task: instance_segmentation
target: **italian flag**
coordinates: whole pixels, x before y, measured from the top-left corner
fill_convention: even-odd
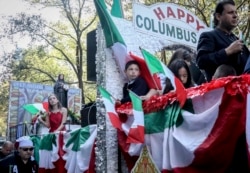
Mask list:
[[[140,98],[138,96],[131,92],[129,92],[132,101],[133,107],[132,115],[130,115],[126,116],[125,120],[122,120],[117,113],[115,109],[115,104],[113,101],[111,94],[103,88],[99,86],[99,90],[101,94],[103,102],[105,106],[107,114],[113,127],[118,129],[126,134],[127,138],[126,143],[143,143],[144,141],[144,120],[143,116],[144,116],[142,108],[142,102]]]
[[[122,37],[113,21],[109,11],[108,10],[104,1],[102,0],[94,0],[95,5],[100,21],[105,37],[106,42],[106,46],[111,49],[114,57],[122,75],[124,75],[123,76],[125,80],[126,76],[124,72],[126,62],[130,59],[127,52],[127,47]],[[117,16],[121,18],[120,13],[116,12],[113,11],[112,15],[113,14]],[[118,15],[115,14],[120,14]]]
[[[161,76],[161,80],[163,84],[166,79],[167,76],[170,79],[171,83],[174,88],[176,92],[178,101],[179,101],[181,106],[183,106],[186,100],[186,92],[184,87],[180,80],[172,73],[170,69],[168,69],[164,63],[163,63],[157,58],[153,55],[147,51],[143,49],[141,49],[142,54],[151,73],[153,75],[157,74]]]
[[[37,114],[39,111],[48,112],[48,102],[45,102],[41,103],[27,104],[23,105],[23,107],[24,109],[33,115]]]
[[[62,156],[64,155],[64,151],[62,150],[63,144],[64,146],[63,139],[63,132],[58,132],[60,133],[52,133],[44,135],[41,139],[40,145],[39,148],[39,172],[43,173],[54,172],[66,172],[65,168],[64,170],[65,161],[62,160]]]
[[[143,58],[137,56],[132,54],[131,52],[129,55],[125,42],[116,26],[112,20],[113,16],[116,17],[122,18],[123,16],[121,8],[121,3],[119,0],[115,0],[112,7],[111,11],[112,17],[110,14],[103,0],[94,0],[97,12],[100,19],[101,26],[102,26],[106,42],[106,46],[112,50],[114,58],[116,61],[120,70],[120,72],[124,78],[126,80],[126,76],[124,72],[126,62],[130,60],[134,60],[138,62],[140,66],[142,72],[141,74],[142,76],[146,81],[149,87],[150,88],[161,89],[161,87],[159,79],[157,76],[153,76],[153,79],[146,64]]]
[[[66,144],[63,148],[65,152],[65,154],[62,158],[66,161],[65,165],[65,169],[70,173],[78,173],[89,172],[87,173],[95,172],[94,167],[95,169],[94,160],[95,162],[94,145],[96,138],[97,130],[97,126],[95,125],[90,125],[83,128],[77,129],[70,133],[65,133],[64,138],[64,143]]]
[[[127,143],[144,143],[144,115],[142,105],[142,100],[134,93],[130,91],[129,90],[129,94],[132,102],[133,110],[133,120],[131,125],[129,129],[127,141]]]
[[[214,81],[195,88],[191,88],[187,90],[188,98],[182,109],[177,101],[167,105],[163,102],[161,110],[145,113],[144,119],[145,133],[145,145],[147,145],[154,161],[161,172],[166,173],[223,173],[228,171],[235,172],[249,172],[250,163],[249,159],[250,155],[249,146],[249,119],[250,115],[249,84],[250,76],[240,76],[242,77],[225,78]],[[135,158],[131,156],[126,155],[127,167],[131,170],[135,162]],[[160,102],[166,97],[170,97],[170,95],[165,95],[155,100],[150,100],[142,105],[146,106],[149,104]],[[119,143],[124,153],[126,153],[129,145],[124,145],[124,141],[120,136]]]
[[[122,124],[117,113],[115,109],[115,104],[113,100],[112,96],[108,91],[101,87],[99,87],[99,90],[102,97],[102,99],[106,109],[106,112],[109,118],[111,123],[114,127],[115,128],[122,130]]]
[[[52,133],[44,135],[40,138],[36,137],[31,138],[35,146],[35,151],[34,155],[37,161],[39,161],[39,173],[52,173],[56,172],[60,173],[64,173],[68,172],[73,173],[94,173],[95,165],[94,142],[95,144],[97,130],[96,125],[90,125],[85,127],[77,129],[69,133],[66,132]],[[39,153],[37,153],[36,149],[39,149]]]

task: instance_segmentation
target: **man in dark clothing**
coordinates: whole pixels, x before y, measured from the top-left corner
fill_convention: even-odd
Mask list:
[[[216,7],[214,15],[214,21],[215,29],[207,32],[203,32],[200,37],[197,48],[197,63],[200,69],[203,69],[206,74],[208,82],[211,80],[216,68],[222,64],[230,65],[236,70],[237,76],[243,73],[244,68],[249,56],[249,51],[247,47],[243,43],[243,41],[233,34],[232,31],[238,24],[238,17],[234,1],[228,1],[220,1]]]
[[[14,149],[13,144],[11,141],[5,141],[2,146],[2,148],[0,152],[0,160],[4,159],[6,157],[13,152],[13,147]]]
[[[0,167],[1,173],[37,173],[38,171],[38,165],[36,161],[34,159],[32,155],[33,155],[33,149],[34,151],[33,143],[28,136],[22,136],[24,137],[20,137],[17,141],[17,151],[0,161]]]

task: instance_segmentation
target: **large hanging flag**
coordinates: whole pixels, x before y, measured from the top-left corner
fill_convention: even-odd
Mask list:
[[[141,51],[150,71],[152,75],[158,74],[158,75],[162,76],[163,79],[160,79],[164,81],[166,78],[167,77],[170,79],[171,83],[174,88],[176,92],[178,101],[179,101],[181,106],[183,106],[186,100],[187,95],[184,87],[180,80],[172,73],[170,69],[168,69],[164,63],[163,63],[157,58],[153,55],[147,51],[143,49],[141,49]]]
[[[238,77],[218,80],[208,83],[196,88],[191,88],[188,92],[192,93],[188,102],[182,109],[177,102],[164,106],[162,110],[145,114],[144,118],[145,134],[145,143],[148,147],[154,161],[161,172],[168,173],[185,173],[189,172],[196,173],[206,173],[210,172],[217,173],[224,173],[231,166],[235,152],[237,146],[242,151],[246,152],[240,156],[242,165],[237,167],[237,172],[245,172],[250,165],[248,162],[250,155],[249,149],[247,152],[246,142],[239,143],[246,132],[249,145],[249,133],[247,130],[246,117],[249,118],[249,111],[250,103],[247,97],[250,76],[243,77]],[[122,148],[125,152],[127,148]],[[119,142],[124,143],[121,139]]]
[[[43,173],[51,171],[52,172],[56,170],[60,169],[64,167],[64,164],[59,167],[61,168],[58,168],[59,165],[55,163],[60,160],[60,156],[58,152],[60,147],[64,144],[60,143],[59,139],[59,134],[52,133],[50,134],[49,134],[42,136],[40,143],[39,150],[39,172]]]
[[[107,9],[105,2],[102,0],[94,0],[94,1],[96,8],[100,21],[104,34],[106,42],[106,45],[107,47],[112,49],[113,55],[115,59],[120,70],[120,73],[124,76],[122,77],[126,78],[126,76],[124,72],[126,62],[130,59],[127,52],[127,48],[125,43],[116,26],[113,21],[109,11]]]
[[[95,172],[94,165],[90,163],[94,163],[95,159],[94,150],[94,145],[96,138],[97,130],[96,125],[90,125],[82,128],[78,129],[75,130],[70,133],[65,133],[64,136],[64,143],[66,144],[63,149],[66,152],[63,158],[66,162],[65,167],[69,173],[82,173],[84,172],[93,173]]]

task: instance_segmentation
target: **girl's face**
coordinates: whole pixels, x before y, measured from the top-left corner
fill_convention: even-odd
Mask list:
[[[140,70],[138,66],[139,65],[133,64],[131,64],[125,71],[126,74],[129,80],[133,80],[137,78],[140,74]]]
[[[50,95],[52,96],[49,96],[48,100],[50,105],[52,105],[52,106],[57,104],[58,102],[58,100],[56,96],[54,95]]]
[[[188,75],[187,70],[183,67],[181,67],[178,71],[178,77],[184,85],[185,84],[187,83]]]

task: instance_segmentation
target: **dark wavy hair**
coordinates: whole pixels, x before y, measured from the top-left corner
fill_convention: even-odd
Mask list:
[[[194,86],[193,83],[191,73],[187,64],[183,59],[178,59],[174,61],[168,66],[169,68],[174,74],[178,79],[179,77],[179,68],[180,70],[183,66],[186,69],[188,77],[187,78],[187,82],[184,84],[183,84],[185,88],[188,88]]]
[[[228,4],[235,6],[235,2],[232,0],[223,0],[219,2],[216,7],[215,10],[214,15],[213,13],[214,19],[213,24],[214,22],[214,27],[216,27],[217,26],[219,21],[216,19],[216,13],[221,14],[222,14],[224,10],[224,6]]]
[[[128,61],[125,66],[125,70],[126,70],[130,67],[129,66],[133,64],[138,66],[140,70],[140,66],[138,62],[134,60],[130,60],[132,61]]]
[[[177,48],[179,49],[176,49],[174,53],[172,55],[170,60],[168,64],[170,65],[172,62],[178,59],[182,59],[186,61],[190,62],[192,61],[192,57],[191,54],[188,50],[181,48]]]

